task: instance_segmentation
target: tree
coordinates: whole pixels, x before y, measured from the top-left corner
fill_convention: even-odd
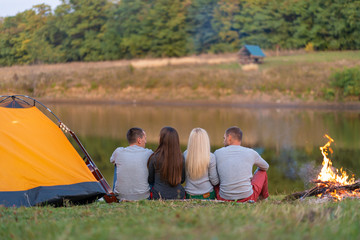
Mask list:
[[[48,63],[54,63],[66,61],[65,60],[64,52],[61,49],[62,34],[59,31],[55,24],[55,18],[51,11],[51,7],[46,5],[42,4],[33,7],[33,9],[36,13],[36,21],[34,21],[34,24],[38,25],[33,35],[31,40],[28,45],[28,50],[30,57],[32,63],[39,63],[43,62]]]
[[[217,6],[214,10],[214,18],[213,25],[216,32],[217,32],[220,39],[217,44],[213,45],[211,48],[216,52],[218,51],[223,52],[227,51],[230,52],[235,50],[239,48],[241,44],[239,33],[241,28],[243,27],[240,22],[238,17],[240,16],[243,9],[242,2],[244,2],[240,0],[236,0],[228,1],[222,0],[218,2]]]
[[[179,0],[155,0],[150,10],[145,23],[144,33],[150,38],[150,54],[158,57],[162,56],[173,57],[184,56],[186,53],[186,9],[183,1]]]
[[[5,19],[0,29],[1,34],[0,47],[2,49],[0,53],[1,65],[24,64],[32,63],[37,61],[36,55],[40,48],[33,48],[33,45],[36,41],[36,34],[46,25],[48,16],[52,15],[50,6],[43,4],[35,6],[31,9],[18,14],[14,17],[5,18]]]
[[[19,30],[17,26],[18,24],[18,20],[19,16],[17,17],[9,17],[5,18],[3,22],[0,23],[0,65],[4,66],[11,65],[15,64],[18,60],[16,56],[16,50],[15,46],[18,44],[13,40],[14,36],[15,36],[19,34]]]
[[[220,42],[219,34],[214,27],[214,12],[217,7],[218,0],[195,0],[191,2],[188,8],[187,20],[187,31],[189,36],[188,43],[188,47],[190,51],[198,54],[208,52],[211,48],[211,46],[215,44]]]
[[[112,59],[117,57],[124,58],[129,58],[145,56],[148,53],[151,46],[151,40],[145,31],[145,23],[146,23],[151,5],[151,1],[133,0],[123,0],[118,3],[110,13],[111,14],[105,26],[104,33],[104,42],[103,47],[106,57]]]
[[[67,61],[79,61],[83,60],[87,61],[100,60],[103,58],[101,48],[100,40],[103,33],[103,27],[107,19],[106,10],[111,4],[106,0],[62,0],[62,4],[57,7],[55,13],[57,20],[57,26],[61,32],[66,33],[62,43],[62,47],[66,54]]]

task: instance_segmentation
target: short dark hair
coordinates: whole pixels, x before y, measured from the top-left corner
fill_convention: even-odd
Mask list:
[[[242,141],[242,135],[243,135],[242,131],[239,127],[235,126],[228,128],[225,133],[226,133],[227,136],[230,135],[234,138],[240,141]]]
[[[138,138],[142,138],[144,136],[144,132],[141,128],[135,127],[134,128],[130,128],[127,133],[127,139],[129,144],[131,144],[136,143],[136,142]]]

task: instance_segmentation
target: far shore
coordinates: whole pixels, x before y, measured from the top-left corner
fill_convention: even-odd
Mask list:
[[[227,54],[196,56],[174,59],[146,59],[122,60],[109,62],[80,62],[57,64],[44,64],[25,66],[0,67],[0,95],[24,94],[45,102],[60,104],[72,103],[81,104],[115,104],[138,105],[171,106],[230,107],[239,108],[301,108],[324,109],[360,109],[360,95],[343,95],[341,91],[332,85],[332,75],[347,68],[358,68],[360,64],[360,51],[335,51],[333,52],[297,52],[276,56],[269,53],[262,64],[255,64],[241,65],[237,62],[236,54]]]
[[[327,102],[321,101],[315,102],[276,102],[254,101],[240,101],[236,102],[218,101],[205,101],[197,100],[189,101],[185,100],[181,101],[177,101],[167,100],[163,101],[157,100],[134,100],[104,99],[88,98],[82,99],[66,98],[35,98],[39,101],[45,104],[73,104],[96,105],[112,105],[153,106],[176,107],[212,107],[219,108],[217,107],[226,108],[273,108],[296,109],[312,109],[335,110],[360,110],[360,102]]]

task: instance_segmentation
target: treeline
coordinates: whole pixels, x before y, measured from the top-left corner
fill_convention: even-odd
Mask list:
[[[0,65],[5,66],[16,64],[51,63],[78,61],[96,61],[146,57],[177,57],[192,54],[230,52],[236,51],[244,44],[254,44],[266,49],[297,49],[304,48],[318,50],[349,50],[360,49],[360,2],[356,0],[210,0],[120,0],[116,1],[104,0],[62,0],[62,4],[53,11],[50,6],[42,4],[13,16],[0,20]]]

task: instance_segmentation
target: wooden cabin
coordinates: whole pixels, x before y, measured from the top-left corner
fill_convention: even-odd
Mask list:
[[[265,56],[265,55],[259,46],[255,45],[244,45],[239,51],[237,54],[238,55],[239,63],[242,64],[258,63],[262,63]]]

